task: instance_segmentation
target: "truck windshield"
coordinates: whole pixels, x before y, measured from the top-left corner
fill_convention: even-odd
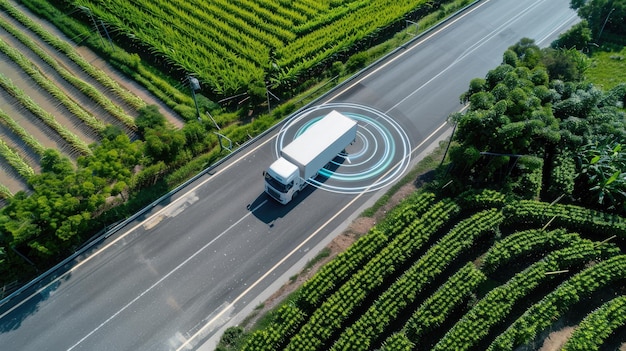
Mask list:
[[[268,184],[273,188],[283,193],[285,193],[289,191],[293,185],[293,181],[288,184],[284,184],[280,182],[274,178],[267,172],[265,174],[265,179]]]

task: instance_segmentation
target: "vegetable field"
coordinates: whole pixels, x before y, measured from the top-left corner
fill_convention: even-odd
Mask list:
[[[0,199],[9,197],[21,190],[27,190],[26,178],[40,170],[40,159],[45,149],[56,149],[72,159],[91,153],[89,145],[100,140],[107,126],[115,126],[132,136],[135,132],[134,118],[145,103],[78,54],[74,46],[67,41],[52,34],[38,22],[6,0],[0,0],[0,7],[0,122]]]
[[[566,350],[614,350],[626,345],[624,309],[626,293],[626,254],[623,249],[626,237],[626,219],[575,206],[506,199],[501,193],[485,191],[453,199],[437,199],[430,193],[414,194],[346,251],[327,264],[271,316],[271,323],[247,337],[242,350],[249,350],[492,350],[539,349],[549,335],[575,325],[573,334],[564,336]]]
[[[291,1],[243,0],[236,1],[218,0],[203,1],[199,0],[178,1],[168,0],[147,1],[143,0],[73,0],[73,4],[122,34],[141,43],[150,54],[157,53],[183,72],[194,74],[218,96],[246,92],[255,87],[264,89],[267,81],[276,86],[288,86],[316,67],[353,49],[365,39],[374,40],[380,36],[383,29],[393,24],[402,23],[405,16],[424,7],[432,8],[442,1],[422,0],[297,0]]]

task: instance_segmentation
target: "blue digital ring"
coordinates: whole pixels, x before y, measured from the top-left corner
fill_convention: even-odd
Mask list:
[[[316,122],[332,110],[336,110],[356,121],[358,125],[356,141],[329,163],[330,167],[321,169],[318,177],[306,181],[311,185],[330,192],[353,194],[378,190],[398,180],[408,167],[410,159],[411,149],[408,137],[402,128],[389,116],[377,110],[361,105],[346,103],[335,103],[316,106],[300,112],[292,117],[280,130],[275,146],[276,157],[280,156],[280,150]]]

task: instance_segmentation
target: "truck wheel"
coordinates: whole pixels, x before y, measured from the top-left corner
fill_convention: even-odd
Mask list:
[[[294,193],[292,195],[292,200],[296,199],[298,197],[299,193],[299,191],[294,191]]]

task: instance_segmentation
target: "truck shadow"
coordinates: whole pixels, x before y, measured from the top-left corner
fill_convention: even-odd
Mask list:
[[[299,204],[317,188],[310,186],[305,187],[295,199],[284,205],[281,204],[272,198],[265,192],[261,193],[252,203],[247,206],[248,210],[252,212],[255,217],[272,227],[275,220],[284,217],[295,207]]]

